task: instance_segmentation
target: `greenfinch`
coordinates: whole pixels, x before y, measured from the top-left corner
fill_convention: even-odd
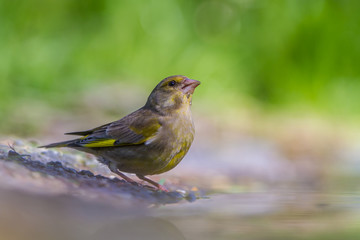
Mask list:
[[[169,171],[178,165],[188,151],[193,141],[195,130],[190,109],[192,101],[193,92],[200,82],[181,75],[175,75],[163,79],[153,90],[149,96],[144,106],[119,120],[88,130],[84,131],[65,133],[71,135],[78,135],[83,137],[72,140],[50,144],[41,147],[49,148],[58,147],[68,147],[95,155],[100,162],[108,166],[110,170],[123,178],[129,182],[135,182],[121,172],[134,173],[139,178],[155,186],[160,190],[167,191],[165,187],[144,176],[159,174]]]

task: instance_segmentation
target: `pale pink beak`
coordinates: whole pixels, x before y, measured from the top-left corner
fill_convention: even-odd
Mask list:
[[[200,85],[201,82],[199,81],[187,78],[185,78],[182,84],[183,84],[183,88],[182,86],[181,91],[185,94],[193,94],[194,91],[197,86]]]

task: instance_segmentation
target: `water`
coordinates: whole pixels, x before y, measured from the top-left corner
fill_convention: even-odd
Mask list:
[[[271,192],[243,193],[239,194],[217,194],[191,204],[185,204],[173,206],[164,206],[156,212],[157,216],[167,220],[175,225],[186,239],[320,239],[347,239],[342,236],[360,237],[360,195],[356,193],[332,193],[275,191]]]
[[[149,206],[137,203],[113,205],[95,203],[92,198],[85,202],[70,196],[44,196],[1,190],[0,199],[0,232],[3,239],[88,239],[195,239],[249,239],[253,240],[274,239],[360,239],[360,194],[356,192],[338,192],[328,193],[309,191],[276,191],[248,192],[232,194],[213,194],[206,198],[190,203],[185,201],[175,204],[156,206]]]

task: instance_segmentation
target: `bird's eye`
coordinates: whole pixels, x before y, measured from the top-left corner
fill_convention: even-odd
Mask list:
[[[175,86],[176,82],[176,81],[173,80],[169,82],[168,85],[171,86]]]

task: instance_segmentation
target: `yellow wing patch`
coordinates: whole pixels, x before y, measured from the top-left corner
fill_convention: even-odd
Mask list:
[[[82,140],[88,137],[89,135],[90,134],[86,135],[80,138]]]
[[[116,140],[114,139],[105,139],[101,140],[96,140],[92,142],[84,144],[83,146],[86,147],[95,147],[93,148],[102,147],[113,147]]]

